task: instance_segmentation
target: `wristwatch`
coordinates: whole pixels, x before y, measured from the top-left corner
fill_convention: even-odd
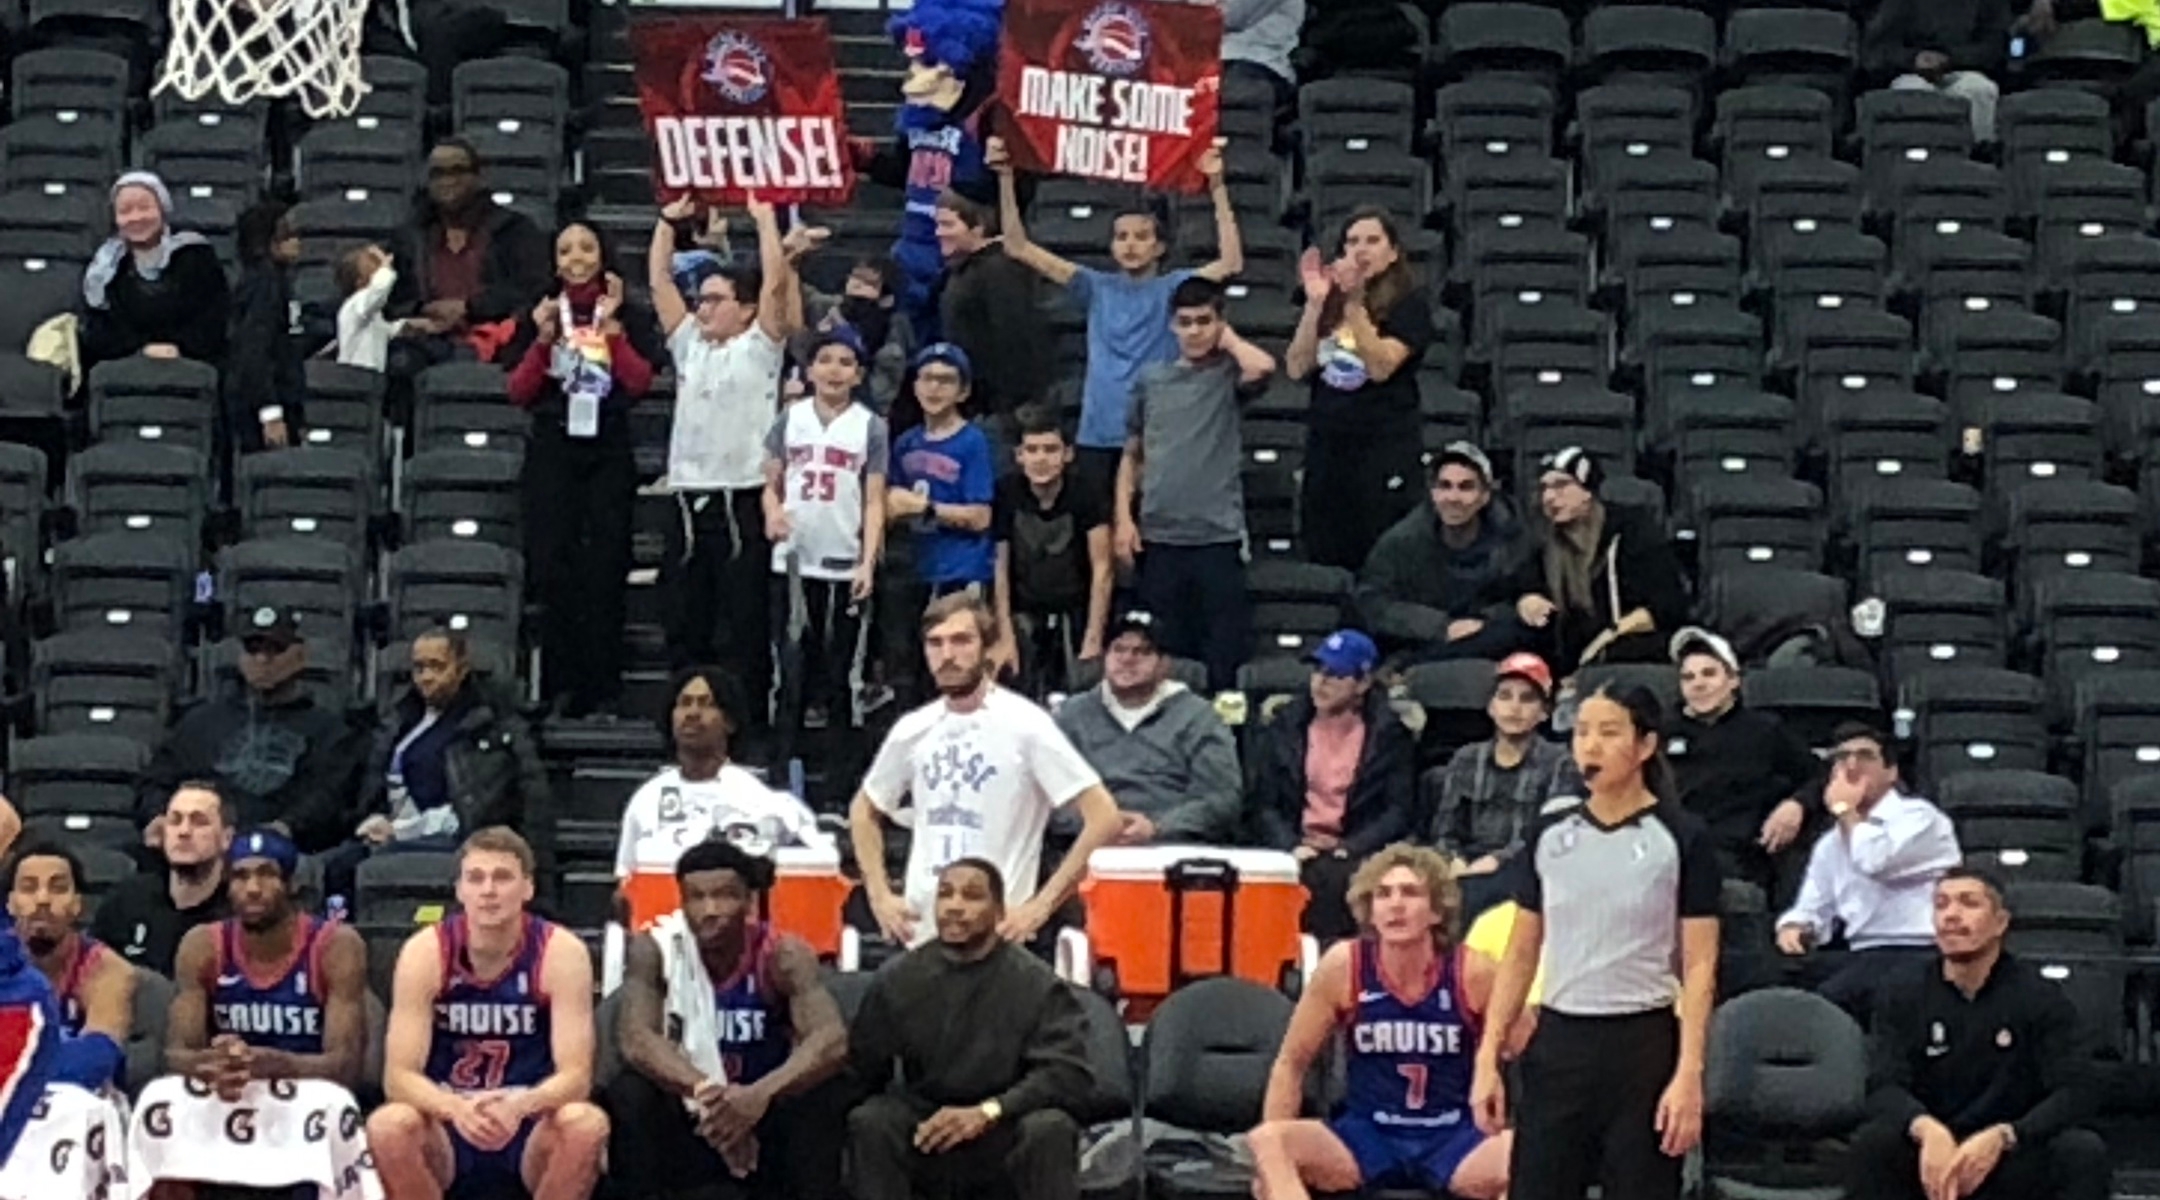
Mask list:
[[[990,1122],[994,1124],[1000,1120],[1003,1114],[1003,1108],[1000,1101],[994,1098],[984,1101],[979,1107],[979,1111]]]

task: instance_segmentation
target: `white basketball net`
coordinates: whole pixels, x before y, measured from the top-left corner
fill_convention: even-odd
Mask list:
[[[316,118],[349,116],[369,89],[361,74],[362,25],[370,0],[170,0],[171,38],[155,91],[174,91],[193,102],[213,94],[237,108],[260,96],[296,96],[308,115]]]

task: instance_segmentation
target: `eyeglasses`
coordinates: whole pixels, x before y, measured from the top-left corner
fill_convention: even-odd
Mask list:
[[[430,164],[427,169],[428,178],[448,178],[477,174],[477,167],[470,163],[449,163],[445,164]]]
[[[946,370],[926,369],[917,373],[917,383],[926,383],[934,386],[958,388],[962,382],[958,371]]]
[[[1848,748],[1839,748],[1832,750],[1829,756],[1831,762],[1838,763],[1849,761],[1862,765],[1884,762],[1884,757],[1880,749],[1872,746],[1860,746]]]
[[[696,298],[696,305],[701,308],[723,304],[731,301],[734,297],[707,293],[701,293]]]

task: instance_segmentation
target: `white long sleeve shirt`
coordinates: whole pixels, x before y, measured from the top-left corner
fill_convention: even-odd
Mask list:
[[[397,277],[394,267],[386,264],[378,268],[368,283],[345,299],[338,311],[337,362],[380,371],[385,369],[390,344],[403,322],[384,318],[383,310]]]
[[[1933,939],[1933,889],[1940,876],[1963,860],[1951,819],[1929,801],[1893,789],[1851,829],[1832,828],[1814,845],[1796,904],[1779,919],[1779,926],[1803,926],[1823,941],[1841,924],[1847,944],[1857,950],[1899,945],[1928,945]]]

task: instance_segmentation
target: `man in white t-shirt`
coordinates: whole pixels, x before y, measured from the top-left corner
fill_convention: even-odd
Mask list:
[[[939,871],[958,859],[976,856],[996,864],[1008,882],[1008,909],[999,931],[1010,941],[1032,940],[1077,889],[1092,851],[1110,841],[1121,824],[1115,800],[1044,709],[994,683],[986,652],[996,633],[994,616],[980,597],[958,592],[931,602],[921,625],[927,663],[941,697],[901,718],[886,738],[850,808],[850,826],[858,861],[872,865],[884,862],[884,823],[898,820],[909,798],[912,832],[903,892],[896,892],[882,870],[864,869],[864,888],[879,925],[889,939],[912,946],[928,941],[936,931],[922,918],[931,911]],[[1071,804],[1083,822],[1080,834],[1054,873],[1038,887],[1045,832],[1053,811]]]
[[[768,601],[770,548],[763,513],[765,436],[779,407],[786,340],[802,326],[803,297],[771,204],[747,205],[758,232],[759,263],[709,266],[698,271],[692,311],[672,276],[677,224],[695,215],[695,204],[686,197],[666,206],[655,228],[648,257],[648,285],[675,365],[676,399],[665,481],[680,505],[680,520],[669,525],[660,583],[670,657],[676,667],[714,661],[739,675],[753,696],[765,696],[769,682]]]

